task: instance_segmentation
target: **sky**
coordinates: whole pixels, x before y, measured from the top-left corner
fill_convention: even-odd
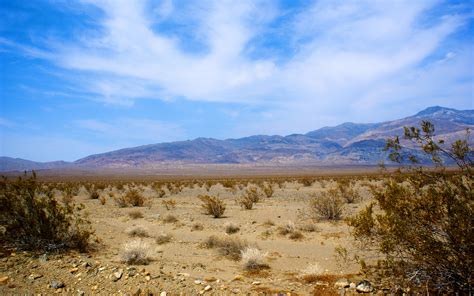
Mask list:
[[[279,135],[308,132],[321,127],[350,122],[364,123],[391,120],[411,115],[427,107],[437,105],[459,109],[474,109],[474,1],[352,0],[241,0],[237,1],[217,0],[35,0],[0,0],[0,155],[40,161],[66,160],[73,161],[91,154],[140,145],[205,137],[224,139],[260,134]]]

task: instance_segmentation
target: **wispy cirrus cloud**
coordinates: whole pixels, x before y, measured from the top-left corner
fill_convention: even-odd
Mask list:
[[[66,37],[45,31],[37,34],[32,42],[23,43],[0,37],[1,50],[18,51],[24,55],[55,66],[48,69],[58,79],[67,82],[67,90],[53,91],[54,95],[64,91],[80,100],[98,101],[108,108],[123,108],[124,114],[110,118],[75,120],[73,127],[112,139],[117,137],[127,143],[167,141],[187,137],[189,128],[176,123],[183,120],[176,111],[175,122],[132,118],[126,112],[145,100],[154,99],[172,103],[182,101],[221,104],[215,109],[224,110],[227,120],[225,125],[210,116],[193,119],[208,122],[207,126],[225,127],[225,136],[232,137],[259,133],[282,134],[308,131],[324,125],[338,124],[345,121],[371,122],[398,118],[435,104],[464,109],[473,106],[473,74],[472,5],[439,0],[408,1],[335,0],[296,1],[244,0],[240,1],[122,0],[84,0],[73,2],[54,1],[50,4],[87,21],[73,28]],[[202,131],[189,137],[212,136],[212,132]],[[157,110],[157,117],[150,113],[147,118],[159,119],[162,114]],[[98,118],[81,114],[80,118]]]

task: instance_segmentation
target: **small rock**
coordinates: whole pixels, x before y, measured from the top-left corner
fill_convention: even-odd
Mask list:
[[[243,280],[243,276],[239,275],[237,275],[231,280],[234,281],[242,281]]]
[[[82,290],[78,289],[77,292],[77,296],[84,296],[85,294],[86,293]]]
[[[372,285],[369,281],[365,280],[364,280],[360,282],[359,282],[356,287],[356,291],[363,293],[369,293],[373,291],[373,289]]]
[[[335,283],[334,286],[337,288],[345,288],[350,286],[350,282],[349,280],[345,278],[340,278],[342,279],[338,279]]]
[[[4,277],[0,277],[0,285],[2,285],[6,284],[9,278],[8,276],[2,276]]]
[[[75,267],[70,269],[69,270],[70,273],[74,273],[78,271],[78,269],[79,268]]]
[[[59,289],[65,287],[65,285],[62,281],[52,280],[50,284],[50,287],[54,289]]]
[[[190,274],[188,273],[178,273],[178,276],[190,277]]]
[[[199,285],[200,285],[204,282],[201,280],[196,280],[195,279],[194,284]]]
[[[123,274],[123,270],[121,269],[117,270],[119,271],[113,273],[112,281],[113,280],[115,282],[119,280],[119,278],[120,280]]]
[[[351,289],[355,289],[356,288],[356,284],[353,282],[351,282],[349,286]]]
[[[152,278],[148,275],[144,277],[146,278],[145,279],[148,281],[152,280],[150,279]]]
[[[262,283],[259,281],[256,281],[252,282],[252,285],[259,285]]]
[[[241,292],[241,290],[237,288],[235,288],[230,291],[234,294],[240,294]]]
[[[28,278],[31,280],[35,280],[39,278],[43,277],[43,275],[37,274],[30,274]]]
[[[204,291],[209,291],[213,288],[209,285],[207,285],[204,289]]]
[[[167,296],[167,292],[166,291],[162,291],[160,294],[160,296]]]

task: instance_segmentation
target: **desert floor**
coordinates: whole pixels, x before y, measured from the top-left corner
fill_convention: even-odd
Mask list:
[[[99,295],[121,294],[136,295],[195,295],[200,294],[213,295],[246,294],[337,295],[341,292],[333,285],[338,279],[345,278],[356,283],[364,278],[358,274],[359,267],[354,260],[346,260],[336,252],[336,248],[342,247],[348,250],[348,258],[355,254],[356,244],[344,219],[334,222],[313,220],[308,207],[310,198],[333,186],[336,182],[329,180],[316,180],[310,187],[294,181],[283,183],[281,187],[273,183],[274,193],[270,198],[264,197],[250,210],[244,210],[235,201],[246,188],[230,190],[219,184],[211,186],[209,192],[199,186],[187,187],[177,194],[171,194],[167,190],[164,198],[158,198],[151,186],[139,185],[142,193],[147,199],[147,206],[119,208],[109,192],[116,196],[121,194],[115,187],[102,190],[101,194],[105,199],[104,205],[97,199],[91,199],[83,187],[73,201],[85,205],[83,212],[91,222],[97,238],[96,250],[84,254],[73,252],[58,254],[29,253],[20,251],[4,253],[0,263],[0,295],[40,294]],[[203,244],[211,235],[236,237],[247,241],[267,254],[266,261],[269,267],[259,272],[247,272],[240,260],[233,260],[221,255],[218,250],[205,248]],[[151,262],[146,265],[127,265],[121,261],[122,245],[135,239],[126,232],[136,226],[144,228],[149,237],[138,238],[151,246]],[[204,213],[198,197],[201,193],[217,196],[226,202],[225,216],[217,219]],[[362,199],[353,204],[345,204],[343,217],[351,216],[370,202],[369,190],[358,180],[355,185]],[[293,224],[300,230],[304,237],[295,240],[279,233],[279,227]],[[229,222],[239,225],[240,230],[233,234],[225,233],[225,224]],[[172,237],[168,243],[157,244],[156,237],[164,233]],[[176,202],[176,208],[167,210],[161,202],[172,199]],[[142,218],[132,218],[128,213],[138,211],[144,214]],[[169,216],[174,216],[178,221],[167,223]],[[196,224],[201,225],[203,230],[196,229]],[[308,232],[308,225],[316,226]]]

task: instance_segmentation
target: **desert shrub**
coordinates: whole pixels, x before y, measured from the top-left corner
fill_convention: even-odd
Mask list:
[[[243,209],[250,210],[253,208],[254,202],[252,198],[247,195],[244,195],[236,199],[237,204],[241,206]]]
[[[127,191],[125,195],[119,195],[121,196],[115,198],[115,200],[116,204],[120,207],[130,207],[128,206],[139,207],[144,206],[144,205],[146,201],[145,197],[136,189],[131,189]]]
[[[103,195],[101,195],[99,199],[99,202],[102,204],[100,205],[105,205],[106,203],[106,197]]]
[[[241,251],[241,253],[242,261],[245,269],[251,271],[257,271],[263,269],[267,269],[270,267],[269,266],[265,261],[267,254],[268,253],[263,252],[257,248],[249,247],[248,247]]]
[[[170,214],[168,215],[163,218],[163,222],[166,223],[174,223],[178,221],[178,220],[174,215],[170,215]]]
[[[422,122],[421,130],[415,127],[405,128],[405,138],[418,144],[423,152],[435,162],[437,168],[428,170],[414,166],[402,167],[399,172],[385,179],[381,186],[373,186],[372,191],[375,201],[364,210],[349,220],[355,237],[370,246],[383,257],[376,266],[366,265],[366,271],[387,279],[389,283],[398,283],[399,286],[445,294],[467,295],[473,293],[474,239],[474,205],[473,150],[469,147],[468,140],[457,140],[449,147],[441,140],[435,140],[434,127],[430,122]],[[415,164],[420,160],[412,154],[405,154],[398,137],[386,141],[391,160],[401,163],[407,160]],[[458,171],[447,171],[443,166],[443,159],[449,159],[458,165]]]
[[[133,190],[130,190],[126,193],[125,198],[126,201],[130,206],[139,207],[143,206],[145,202],[145,197],[137,190],[131,189]]]
[[[316,219],[329,220],[338,220],[342,218],[343,208],[344,203],[335,190],[329,190],[321,193],[319,196],[313,196],[309,202],[309,206],[308,208],[312,217]]]
[[[204,227],[202,223],[195,222],[197,223],[194,223],[191,227],[191,231],[201,231],[205,228]]]
[[[262,186],[262,190],[266,196],[268,198],[272,197],[274,193],[274,192],[273,188],[271,184],[264,184],[266,185]]]
[[[241,260],[242,251],[248,247],[249,245],[247,241],[239,239],[238,237],[229,237],[231,236],[223,237],[218,237],[213,235],[208,238],[204,243],[204,247],[209,248],[217,249],[221,255],[233,260]]]
[[[4,177],[0,182],[0,225],[4,230],[4,234],[1,239],[5,243],[9,243],[21,248],[30,249],[41,249],[53,251],[68,249],[76,249],[82,251],[86,251],[89,245],[90,239],[93,232],[88,221],[81,217],[79,212],[83,208],[70,203],[61,204],[57,201],[49,190],[44,191],[41,185],[37,182],[34,171],[31,177],[26,174],[15,181],[10,181]]]
[[[136,226],[134,226],[127,229],[126,232],[129,236],[134,237],[149,237],[148,230],[144,227],[140,225]]]
[[[313,184],[315,180],[312,178],[307,177],[299,179],[299,183],[303,185],[305,187],[309,187]]]
[[[163,198],[166,194],[165,190],[163,190],[160,184],[153,184],[152,186],[157,195],[158,198]]]
[[[296,230],[292,232],[291,232],[288,237],[293,240],[300,240],[304,238],[304,236],[300,231]]]
[[[254,203],[258,203],[259,202],[261,198],[261,194],[258,189],[258,188],[254,186],[250,186],[245,190],[244,197],[250,200]]]
[[[358,191],[355,187],[355,183],[346,179],[342,179],[337,182],[336,189],[332,190],[331,194],[339,196],[340,198],[350,204],[350,203],[354,203],[360,200],[362,198],[361,197]]]
[[[267,219],[262,225],[270,227],[273,226],[275,226],[275,222],[273,220],[269,219]]]
[[[100,196],[97,190],[94,189],[90,192],[89,197],[91,199],[99,199],[99,195]]]
[[[149,244],[141,240],[134,240],[125,244],[122,249],[121,256],[121,261],[129,265],[144,265],[148,264],[151,260],[151,248]]]
[[[144,217],[142,212],[139,210],[133,210],[128,213],[128,214],[130,218],[135,219],[143,218]]]
[[[315,224],[309,223],[305,224],[304,224],[298,227],[301,231],[306,232],[316,232],[320,231],[318,227]]]
[[[278,227],[278,233],[281,235],[286,235],[292,233],[297,230],[296,229],[295,225],[292,221],[288,221],[286,225]]]
[[[155,237],[155,239],[156,243],[160,245],[163,244],[170,242],[172,239],[172,235],[166,233],[162,233]]]
[[[177,204],[175,200],[171,199],[167,200],[162,200],[162,202],[161,202],[164,207],[168,210],[170,210],[175,209],[176,205]]]
[[[224,224],[224,228],[226,233],[229,234],[237,233],[240,229],[240,227],[234,223],[232,222],[228,222]]]
[[[211,215],[215,218],[219,218],[220,217],[224,214],[226,207],[225,208],[225,203],[220,199],[218,197],[206,195],[199,195],[198,198],[203,202],[202,207],[205,210],[206,214]]]

